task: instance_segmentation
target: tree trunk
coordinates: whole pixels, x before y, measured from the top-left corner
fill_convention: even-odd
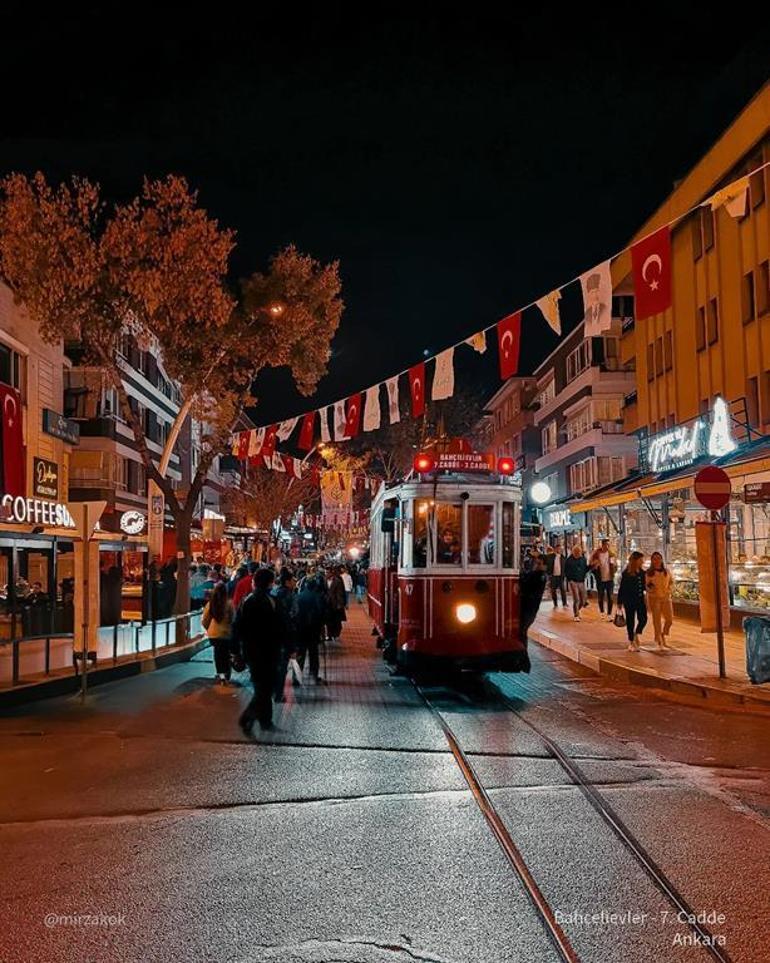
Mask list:
[[[177,587],[174,615],[182,615],[190,611],[190,573],[189,569],[191,557],[191,515],[186,511],[174,513],[175,532],[177,551]],[[188,625],[186,620],[177,622],[177,641],[185,643],[189,640]]]

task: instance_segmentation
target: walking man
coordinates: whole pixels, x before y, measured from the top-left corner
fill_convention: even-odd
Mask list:
[[[557,591],[561,596],[562,604],[566,609],[567,603],[564,570],[565,559],[561,547],[558,543],[555,547],[549,544],[545,558],[546,570],[549,577],[550,590],[554,608],[558,607]]]
[[[580,545],[576,543],[572,549],[571,555],[566,559],[564,567],[565,573],[569,586],[572,599],[574,621],[581,621],[580,610],[588,605],[585,581],[588,570],[588,566],[584,554]]]
[[[617,560],[615,555],[611,552],[609,539],[605,538],[601,540],[599,548],[595,549],[590,558],[589,567],[593,572],[597,585],[597,592],[600,617],[604,617],[605,612],[604,605],[605,597],[607,601],[607,608],[606,617],[607,621],[612,621],[614,579],[617,568]]]
[[[274,580],[274,575],[271,569],[261,569],[254,574],[254,590],[244,600],[236,616],[233,629],[234,638],[242,645],[243,656],[249,668],[254,691],[254,695],[239,719],[239,724],[245,735],[250,736],[255,721],[259,721],[262,731],[272,729],[272,703],[280,645],[280,625],[275,601],[269,593]]]

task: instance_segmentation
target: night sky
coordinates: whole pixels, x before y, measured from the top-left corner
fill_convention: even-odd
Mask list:
[[[284,14],[245,14],[226,4],[174,14],[123,6],[117,20],[104,5],[84,5],[53,18],[29,4],[6,8],[0,73],[3,108],[0,118],[0,171],[43,169],[52,179],[79,172],[99,181],[108,195],[119,199],[136,192],[144,174],[184,173],[211,214],[238,231],[235,277],[265,265],[270,254],[288,241],[322,259],[340,259],[346,309],[333,349],[332,365],[313,402],[326,403],[402,369],[552,289],[618,250],[770,75],[770,47],[764,25],[742,15],[709,19],[698,5],[670,4],[665,13],[640,4],[623,23],[617,11],[556,13],[556,5],[542,5],[542,14],[484,12],[483,5],[414,5],[419,11],[326,4],[307,17],[296,4]],[[293,391],[286,375],[274,372],[260,378],[259,423],[302,412],[310,405]],[[521,370],[528,371],[555,345],[544,322],[527,314]],[[484,364],[469,348],[456,358],[468,383],[490,394],[497,388],[492,351]],[[581,313],[573,308],[563,320],[568,328]]]

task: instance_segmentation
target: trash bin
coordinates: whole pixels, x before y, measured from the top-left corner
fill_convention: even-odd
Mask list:
[[[752,683],[757,684],[770,682],[770,618],[761,616],[746,617],[743,622],[746,642],[746,654],[747,672]]]

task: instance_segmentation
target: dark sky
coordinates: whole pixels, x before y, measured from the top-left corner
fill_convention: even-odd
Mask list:
[[[330,369],[314,400],[324,404],[414,363],[425,349],[438,350],[564,282],[618,249],[770,75],[769,36],[755,17],[709,17],[695,4],[637,5],[624,22],[617,8],[559,14],[555,4],[541,4],[542,13],[492,13],[492,4],[355,6],[329,3],[306,15],[294,4],[281,14],[245,13],[228,3],[170,13],[126,4],[115,21],[105,5],[79,5],[54,18],[29,4],[6,7],[0,77],[0,171],[41,169],[54,178],[77,172],[100,180],[107,195],[121,197],[135,192],[144,174],[185,173],[210,212],[239,233],[233,270],[240,275],[264,265],[271,252],[290,241],[321,259],[340,258],[346,306]],[[282,373],[260,378],[259,423],[306,409]],[[529,370],[554,346],[545,324],[526,314],[522,369]],[[472,382],[485,377],[488,394],[497,388],[491,356],[484,366],[469,349],[456,359]]]

